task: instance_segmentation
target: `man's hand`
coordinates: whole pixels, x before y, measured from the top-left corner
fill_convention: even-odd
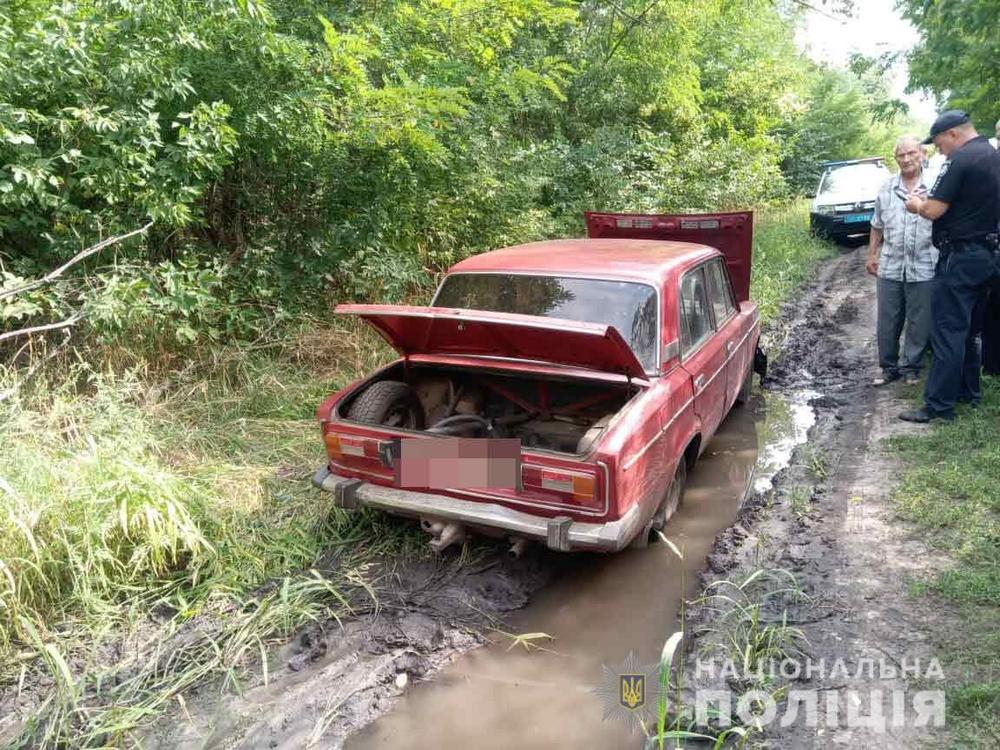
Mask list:
[[[870,230],[869,241],[869,253],[865,267],[867,272],[872,275],[877,276],[879,267],[880,250],[884,239],[884,234],[883,229],[877,226],[873,225]]]
[[[920,209],[925,201],[924,197],[918,193],[910,193],[905,203],[905,206],[908,212],[918,214],[920,213]]]

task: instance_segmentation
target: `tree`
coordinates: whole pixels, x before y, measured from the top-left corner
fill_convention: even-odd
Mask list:
[[[921,40],[909,55],[911,90],[924,89],[936,95],[941,105],[966,109],[981,128],[991,131],[993,125],[1000,115],[1000,30],[1000,5],[992,0],[963,0],[959,2],[928,2],[924,0],[903,0],[900,4],[905,17],[912,21],[921,34]]]
[[[103,338],[141,349],[159,334],[175,348],[249,334],[257,325],[315,307],[324,296],[399,299],[428,284],[435,271],[470,253],[544,237],[580,233],[583,209],[666,210],[750,207],[806,187],[818,160],[863,152],[880,97],[876,77],[815,71],[794,46],[794,27],[804,8],[794,0],[388,0],[371,2],[304,0],[16,0],[0,9],[0,272],[30,280],[103,238],[156,219],[143,241],[117,248],[111,257],[128,259],[127,268],[82,264],[50,292],[77,302],[82,273],[93,302],[87,324]],[[18,324],[44,324],[66,310],[54,304],[19,308]],[[822,6],[841,13],[842,0]]]

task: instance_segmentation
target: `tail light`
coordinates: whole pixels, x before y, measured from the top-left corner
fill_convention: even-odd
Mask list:
[[[333,460],[342,460],[346,457],[358,457],[379,460],[379,454],[378,441],[374,439],[328,432],[323,436],[329,458]]]
[[[522,473],[522,481],[526,492],[542,494],[547,497],[554,497],[587,507],[595,508],[602,507],[601,486],[595,471],[531,466],[524,466]]]

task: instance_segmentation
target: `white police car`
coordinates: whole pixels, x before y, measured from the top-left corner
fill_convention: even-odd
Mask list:
[[[813,233],[835,240],[842,241],[853,235],[868,234],[878,189],[891,174],[880,156],[860,160],[825,162],[821,165],[824,169],[810,212],[810,225]]]

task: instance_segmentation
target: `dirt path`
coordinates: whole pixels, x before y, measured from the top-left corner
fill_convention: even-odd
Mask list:
[[[388,711],[350,747],[379,745],[386,735],[394,747],[447,746],[453,741],[505,749],[517,742],[555,747],[571,727],[580,742],[601,737],[601,747],[633,747],[637,739],[620,724],[602,721],[603,704],[591,691],[602,675],[601,665],[621,662],[632,649],[647,662],[656,658],[665,633],[675,627],[679,601],[696,593],[699,572],[718,532],[731,525],[754,482],[765,485],[805,435],[810,422],[799,419],[781,402],[766,410],[760,397],[755,407],[731,414],[692,476],[684,505],[672,524],[671,536],[688,552],[683,565],[658,546],[614,555],[560,555],[535,547],[519,561],[506,557],[504,546],[484,542],[474,552],[482,558],[471,563],[447,555],[440,561],[398,566],[392,580],[380,595],[381,609],[340,625],[332,622],[318,624],[270,657],[268,684],[258,674],[242,695],[219,698],[216,686],[185,696],[185,711],[160,723],[150,737],[156,747],[340,747],[346,738]],[[556,640],[541,642],[548,651],[510,649],[511,639],[493,627],[509,633],[547,632]],[[512,726],[508,718],[535,706],[529,721]],[[492,740],[481,738],[486,724],[495,727]],[[465,653],[490,641],[489,647]]]
[[[805,657],[826,662],[826,673],[785,685],[805,691],[834,692],[841,704],[841,720],[830,726],[798,723],[782,728],[775,722],[765,733],[772,748],[915,747],[933,731],[906,724],[885,730],[846,727],[843,719],[854,692],[911,688],[913,681],[872,679],[856,670],[862,658],[900,667],[932,656],[929,633],[948,624],[907,594],[907,581],[941,562],[893,518],[887,494],[897,467],[878,441],[900,429],[921,429],[895,421],[903,389],[875,391],[867,385],[874,372],[874,287],[858,249],[829,262],[795,302],[771,349],[781,351],[767,382],[769,407],[729,419],[692,476],[692,490],[669,534],[686,545],[683,565],[670,558],[662,546],[612,557],[560,556],[538,551],[521,560],[506,560],[500,550],[483,547],[477,564],[458,566],[456,560],[400,568],[383,609],[350,622],[317,624],[272,657],[267,685],[259,678],[240,696],[222,698],[211,688],[186,697],[184,711],[159,724],[151,735],[157,747],[338,748],[354,733],[348,747],[447,747],[473,743],[479,747],[640,747],[641,739],[604,720],[593,689],[601,679],[601,664],[617,665],[632,650],[648,664],[678,623],[678,602],[715,580],[735,580],[759,568],[780,568],[794,573],[806,597],[791,605],[790,617],[806,638]],[[492,646],[461,656],[486,641],[483,628],[491,624],[512,632],[544,631],[557,637],[545,651],[509,651],[510,640],[494,633]],[[695,609],[688,630],[694,647],[712,640],[713,620]],[[786,425],[812,426],[807,445]],[[841,658],[850,674],[829,672]],[[788,423],[776,431],[762,415]],[[752,481],[754,468],[767,474]],[[791,457],[791,466],[772,476]]]
[[[874,390],[869,383],[876,373],[874,281],[863,272],[863,249],[846,253],[821,269],[818,279],[803,293],[794,318],[789,321],[784,349],[766,384],[770,389],[809,388],[822,395],[813,401],[818,416],[808,444],[798,450],[791,467],[781,476],[774,497],[763,497],[753,517],[744,521],[749,534],[722,534],[710,559],[713,571],[704,581],[739,580],[758,568],[780,568],[794,573],[808,598],[789,610],[790,619],[806,638],[800,665],[812,663],[808,680],[803,668],[798,679],[783,680],[787,689],[818,693],[819,721],[807,722],[801,701],[797,721],[782,729],[778,720],[768,730],[774,748],[872,747],[915,748],[938,737],[933,727],[916,727],[911,706],[915,690],[941,688],[927,672],[933,672],[933,635],[950,626],[942,615],[908,594],[907,584],[946,563],[893,515],[890,494],[899,465],[883,440],[897,433],[928,428],[900,422],[895,415],[914,404],[918,388],[897,386]],[[847,726],[866,722],[873,700],[882,704],[886,726]],[[899,713],[890,696],[903,693],[905,712]],[[836,702],[838,717],[826,724],[831,711],[826,701]],[[908,666],[906,678],[879,679],[901,671]],[[856,711],[860,721],[848,722],[848,710]],[[779,702],[779,719],[787,705]],[[795,675],[790,663],[786,674]]]

